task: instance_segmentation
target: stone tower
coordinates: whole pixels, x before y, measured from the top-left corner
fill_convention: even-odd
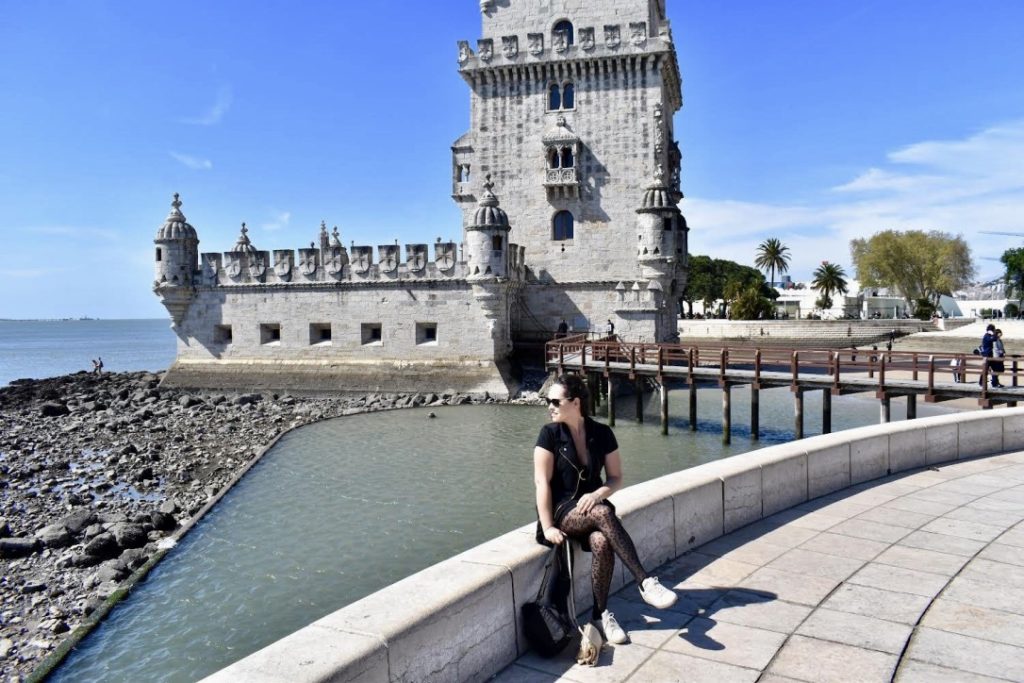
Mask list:
[[[513,334],[528,337],[554,328],[560,318],[573,319],[575,329],[592,328],[612,317],[621,333],[658,342],[675,336],[674,317],[686,277],[686,225],[678,209],[681,152],[674,140],[672,115],[681,108],[681,80],[663,0],[482,0],[482,36],[473,48],[467,41],[459,44],[460,73],[471,89],[470,130],[453,145],[453,197],[462,209],[464,228],[471,227],[485,176],[502,188],[503,206],[513,224],[510,237],[525,248],[528,268],[521,315],[513,323]],[[664,242],[644,253],[633,247],[640,234]],[[646,205],[653,177],[660,192],[656,211]],[[622,289],[642,292],[638,297],[621,297]],[[655,235],[655,222],[665,234]]]
[[[155,270],[154,291],[171,314],[174,324],[180,323],[194,296],[194,279],[198,263],[198,237],[196,231],[188,222],[180,210],[182,204],[179,195],[175,192],[171,210],[164,223],[158,230],[155,239]]]

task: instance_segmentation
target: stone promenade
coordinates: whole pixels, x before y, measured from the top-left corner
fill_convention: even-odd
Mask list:
[[[1023,452],[976,459],[895,476],[857,486],[801,505],[717,539],[657,569],[664,585],[674,587],[681,598],[671,611],[657,611],[641,602],[635,584],[628,585],[611,598],[610,608],[631,636],[631,644],[605,647],[596,668],[575,666],[574,647],[553,660],[526,654],[494,679],[502,683],[564,681],[721,683],[746,681],[763,683],[853,681],[947,682],[1024,681],[1024,456]]]

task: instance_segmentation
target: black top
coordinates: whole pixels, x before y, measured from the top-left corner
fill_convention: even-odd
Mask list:
[[[545,425],[540,431],[536,445],[555,455],[554,471],[550,483],[555,524],[559,522],[558,508],[565,502],[578,500],[583,495],[594,491],[604,485],[603,472],[607,455],[619,448],[612,429],[587,417],[585,421],[585,432],[589,462],[587,467],[583,466],[577,454],[569,427],[564,423],[553,422]],[[549,545],[543,535],[543,531],[538,518],[537,533],[538,542]],[[566,510],[571,510],[573,506],[565,505]]]

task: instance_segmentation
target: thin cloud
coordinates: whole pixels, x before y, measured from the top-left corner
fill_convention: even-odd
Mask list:
[[[990,259],[997,258],[1008,248],[1022,246],[1022,238],[981,234],[985,231],[1020,232],[1020,212],[1024,202],[1024,119],[992,127],[958,140],[921,141],[887,153],[884,164],[865,170],[845,184],[821,190],[819,202],[804,204],[687,200],[683,208],[691,228],[690,251],[752,264],[757,246],[768,237],[778,237],[789,247],[792,258],[790,269],[795,278],[806,278],[823,259],[839,263],[854,275],[848,245],[853,238],[866,238],[884,229],[936,230],[966,236],[981,277],[993,276],[1000,269]]]
[[[222,86],[218,91],[216,100],[212,106],[204,113],[197,117],[187,118],[181,119],[181,122],[190,125],[211,126],[220,123],[230,108],[233,99],[230,87],[226,86]]]
[[[169,153],[172,158],[188,168],[195,170],[209,170],[213,168],[213,164],[211,160],[201,158],[195,156],[178,153],[171,150]]]
[[[261,224],[260,228],[265,231],[271,232],[280,230],[289,226],[291,217],[291,212],[277,212],[270,221]]]
[[[29,232],[40,235],[64,237],[78,239],[90,240],[94,241],[99,240],[109,242],[115,242],[119,241],[120,237],[116,231],[108,229],[86,227],[64,226],[43,226],[39,227],[28,228]]]

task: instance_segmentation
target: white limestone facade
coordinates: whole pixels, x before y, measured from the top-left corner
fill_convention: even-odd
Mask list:
[[[680,151],[674,139],[672,116],[681,106],[681,80],[663,0],[485,0],[479,3],[484,27],[474,50],[466,41],[458,45],[459,71],[471,90],[470,131],[453,145],[453,197],[463,212],[462,243],[352,245],[351,254],[322,224],[318,242],[301,249],[258,250],[244,228],[231,251],[198,254],[199,233],[185,220],[178,195],[156,237],[154,291],[169,311],[178,337],[178,356],[164,382],[175,386],[283,390],[299,392],[445,391],[506,396],[515,388],[506,363],[516,341],[549,338],[563,318],[578,331],[601,330],[610,319],[619,335],[635,341],[663,341],[675,337],[679,295],[686,283],[688,227],[680,211]]]

